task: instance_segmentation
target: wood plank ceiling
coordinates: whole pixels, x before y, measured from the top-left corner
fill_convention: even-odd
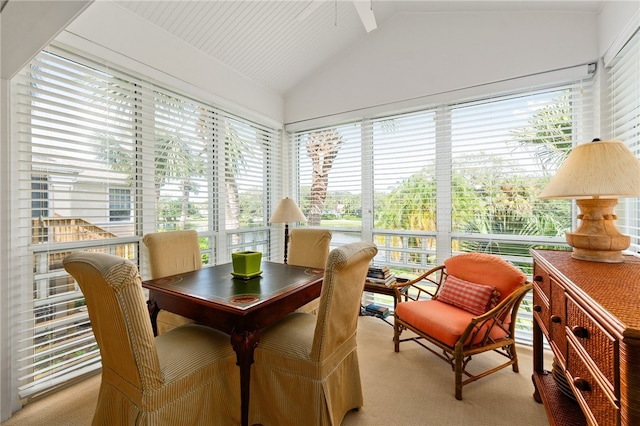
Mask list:
[[[182,0],[160,1],[138,0],[116,0],[117,4],[219,61],[239,73],[284,96],[302,82],[342,55],[368,35],[351,0],[301,0],[283,1],[261,0],[206,0]],[[545,9],[556,10],[578,10],[596,12],[603,1],[402,1],[374,0],[365,2],[373,10],[379,32],[386,21],[399,13],[422,13],[468,11]]]

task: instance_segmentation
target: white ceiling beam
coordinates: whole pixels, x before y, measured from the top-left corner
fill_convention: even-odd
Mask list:
[[[353,3],[367,32],[368,33],[376,29],[377,25],[374,13],[372,9],[372,0],[364,1],[354,0]]]

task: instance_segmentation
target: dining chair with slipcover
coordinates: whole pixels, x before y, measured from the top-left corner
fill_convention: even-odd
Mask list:
[[[289,242],[288,265],[301,266],[318,269],[324,269],[328,255],[329,255],[332,233],[329,229],[313,228],[294,228],[289,235]],[[304,305],[297,310],[299,312],[312,313],[316,313],[319,306],[319,298]]]
[[[523,272],[498,256],[484,253],[465,253],[450,258],[440,265],[405,283],[395,283],[394,288],[399,301],[394,314],[394,338],[395,352],[399,352],[400,342],[414,341],[449,363],[455,375],[455,397],[462,400],[462,387],[470,383],[511,365],[514,372],[518,372],[518,362],[515,337],[517,312],[524,297],[532,287]],[[494,351],[507,358],[506,362],[481,372],[471,373],[467,367],[473,356],[488,351]],[[403,330],[411,330],[416,336],[400,339]]]
[[[143,241],[148,250],[151,278],[155,279],[201,269],[202,261],[197,232],[193,230],[176,231],[151,233],[144,235]],[[157,334],[161,334],[178,326],[194,322],[193,320],[168,311],[159,311],[156,318]]]
[[[228,335],[202,325],[186,324],[154,338],[137,265],[126,259],[106,253],[77,252],[69,255],[63,261],[64,267],[77,282],[84,295],[92,328],[99,348],[102,361],[102,378],[92,425],[234,425],[240,422],[240,395],[235,353],[230,344]]]
[[[363,406],[363,398],[357,352],[356,335],[360,304],[366,275],[370,262],[377,252],[376,246],[368,242],[356,242],[333,249],[329,254],[325,268],[318,315],[296,312],[290,313],[274,324],[261,331],[261,339],[255,351],[251,377],[250,422],[264,426],[287,425],[339,425],[348,411]]]

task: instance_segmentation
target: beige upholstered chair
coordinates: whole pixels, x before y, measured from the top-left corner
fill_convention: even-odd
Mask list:
[[[355,242],[332,250],[327,260],[318,315],[295,312],[290,314],[261,332],[261,340],[255,351],[251,375],[250,423],[267,426],[282,425],[339,425],[347,411],[363,406],[363,400],[356,344],[356,332],[361,298],[367,271],[371,260],[378,251],[374,244],[363,242]]]
[[[394,313],[394,336],[395,352],[399,352],[400,342],[414,341],[449,363],[455,375],[455,397],[461,400],[463,386],[511,365],[514,372],[519,372],[515,337],[517,312],[521,302],[532,286],[520,270],[497,256],[484,253],[466,253],[449,258],[441,265],[430,270],[413,280],[393,285],[399,302]],[[481,372],[468,370],[468,364],[476,354],[492,351],[504,356],[507,361]],[[399,338],[405,329],[416,333],[404,339]]]
[[[197,232],[193,230],[177,231],[153,233],[146,234],[142,239],[148,249],[150,266],[152,279],[198,270],[202,267],[202,261]],[[178,326],[194,322],[190,319],[167,311],[159,311],[157,318],[157,333],[161,334]]]
[[[221,425],[240,423],[239,379],[235,354],[229,342],[229,336],[208,327],[192,324],[182,326],[154,338],[137,267],[129,260],[108,254],[100,253],[76,252],[64,258],[64,268],[75,278],[84,294],[92,327],[102,358],[102,380],[92,425]]]
[[[331,230],[316,228],[294,228],[289,235],[289,243],[288,264],[293,265],[321,269],[325,268],[327,258],[329,254],[332,235]],[[308,313],[316,313],[319,306],[319,299],[316,299],[301,307],[296,311]]]
[[[330,249],[330,244],[332,236],[332,232],[328,229],[312,228],[293,228],[289,235],[289,243],[288,264],[313,268],[324,269]]]

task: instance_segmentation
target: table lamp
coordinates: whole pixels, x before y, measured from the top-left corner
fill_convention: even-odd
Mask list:
[[[286,197],[280,201],[270,219],[270,223],[285,223],[284,252],[284,263],[287,263],[288,241],[288,224],[294,222],[306,221],[307,219],[302,212],[293,199]]]
[[[602,141],[595,139],[590,143],[582,144],[575,147],[540,195],[540,199],[575,199],[580,211],[577,217],[580,221],[576,230],[566,234],[567,243],[574,248],[572,258],[590,261],[612,263],[619,263],[623,261],[622,251],[630,247],[630,237],[622,234],[616,229],[614,208],[621,197],[634,197],[640,195],[640,160],[620,141]]]

